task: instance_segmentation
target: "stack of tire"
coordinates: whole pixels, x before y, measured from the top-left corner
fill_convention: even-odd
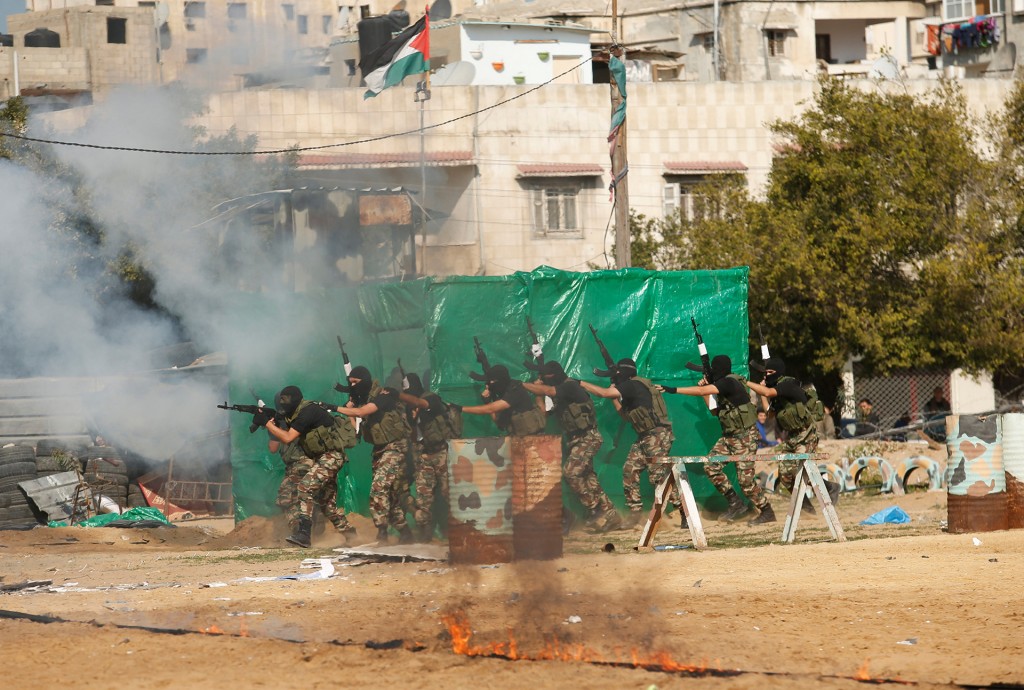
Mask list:
[[[84,476],[92,491],[93,495],[102,494],[113,500],[123,509],[127,506],[128,480],[128,472],[127,467],[119,451],[115,448],[107,446],[90,446],[84,450],[84,456],[86,460]]]
[[[68,461],[78,463],[78,456],[81,451],[81,447],[73,448],[63,443],[44,439],[39,441],[36,447],[35,461],[38,477],[43,477],[62,472],[67,471],[64,467],[71,467]]]
[[[36,525],[38,521],[34,510],[26,494],[17,484],[37,478],[34,448],[26,445],[8,445],[0,449],[0,529],[19,529]]]
[[[127,508],[144,507],[148,507],[148,503],[141,489],[135,481],[129,483],[127,497]]]

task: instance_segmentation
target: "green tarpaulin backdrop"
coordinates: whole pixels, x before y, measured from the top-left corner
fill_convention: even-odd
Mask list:
[[[398,386],[397,359],[406,371],[429,375],[429,386],[447,400],[466,405],[479,403],[482,386],[471,381],[469,371],[480,371],[473,352],[473,336],[478,337],[492,364],[506,364],[513,375],[525,380],[532,374],[523,367],[530,344],[525,317],[531,317],[546,358],[561,361],[569,376],[607,385],[592,369],[605,366],[587,325],[593,324],[614,359],[631,356],[637,363],[640,375],[668,385],[694,385],[700,376],[684,367],[687,361],[699,362],[690,316],[695,316],[710,354],[730,355],[736,372],[745,373],[748,355],[747,268],[712,271],[655,272],[638,269],[577,273],[545,268],[498,277],[452,277],[334,289],[318,294],[296,294],[272,301],[264,295],[241,295],[234,313],[249,342],[268,345],[229,353],[231,402],[252,403],[254,393],[272,405],[274,393],[287,385],[299,385],[307,399],[344,403],[347,398],[332,387],[344,378],[342,360],[335,338],[341,335],[353,365],[364,365],[382,382]],[[278,513],[274,500],[284,470],[279,458],[267,450],[267,432],[248,433],[248,416],[232,412],[232,459],[236,519]],[[719,425],[699,397],[666,395],[675,435],[673,455],[704,454],[719,437]],[[617,504],[622,505],[621,466],[636,434],[621,422],[610,401],[598,400],[599,425],[606,442],[594,462],[603,487]],[[346,510],[366,514],[370,481],[370,448],[362,443],[349,453],[350,460],[339,479],[339,499]],[[725,505],[697,467],[690,469],[697,500],[717,510]],[[500,435],[488,417],[465,415],[465,437]],[[580,509],[567,489],[566,505]],[[549,430],[558,433],[552,419]]]

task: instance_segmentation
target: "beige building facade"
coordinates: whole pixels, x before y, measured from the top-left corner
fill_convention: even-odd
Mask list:
[[[394,87],[367,101],[359,89],[302,90],[220,93],[209,98],[209,112],[199,122],[216,135],[236,126],[241,135],[256,134],[263,149],[338,145],[327,150],[301,154],[297,186],[400,187],[412,190],[421,203],[436,214],[416,240],[420,270],[429,274],[502,274],[543,265],[579,270],[610,265],[613,242],[608,149],[609,97],[607,85],[550,85],[517,99],[530,87],[439,87],[425,106],[422,169],[419,128],[420,109],[411,86]],[[630,208],[657,219],[686,203],[686,189],[713,174],[742,174],[754,195],[763,192],[777,143],[767,128],[773,120],[795,118],[813,98],[815,83],[801,80],[745,83],[658,83],[630,85],[628,116]],[[969,104],[979,113],[1000,108],[1013,85],[1012,80],[965,80],[962,85]],[[918,94],[935,86],[927,80],[901,83],[862,82],[864,88],[906,88]]]

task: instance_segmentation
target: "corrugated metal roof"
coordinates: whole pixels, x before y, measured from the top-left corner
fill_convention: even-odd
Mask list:
[[[665,171],[671,173],[711,173],[734,172],[743,172],[748,170],[747,166],[741,162],[737,161],[673,161],[664,163]]]
[[[71,514],[71,507],[75,491],[80,482],[78,473],[71,471],[52,474],[41,478],[18,483],[40,510],[45,513],[50,521],[67,519]],[[81,482],[83,488],[79,499],[88,506],[92,499],[90,490],[87,484]]]
[[[421,158],[419,152],[363,153],[344,153],[316,154],[300,155],[297,168],[308,170],[319,169],[419,167]],[[474,165],[473,151],[435,151],[425,153],[424,162],[431,167],[446,167]]]
[[[517,177],[544,177],[577,176],[601,176],[605,172],[601,165],[593,164],[551,163],[536,163],[517,166]]]

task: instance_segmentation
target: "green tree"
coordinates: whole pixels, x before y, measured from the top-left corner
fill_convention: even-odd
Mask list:
[[[734,197],[726,213],[708,214],[684,225],[680,238],[673,237],[674,218],[643,230],[640,235],[666,237],[668,247],[645,247],[643,256],[671,256],[670,268],[705,269],[750,265],[750,321],[765,323],[775,348],[804,373],[818,379],[835,376],[850,355],[859,356],[868,371],[881,374],[908,368],[961,366],[971,371],[1019,368],[1024,358],[1022,317],[1021,222],[1024,199],[1021,171],[1024,158],[1024,94],[1020,88],[1009,101],[997,147],[997,163],[980,154],[976,123],[969,119],[964,97],[955,83],[942,82],[932,91],[919,97],[894,87],[861,90],[842,81],[823,76],[811,107],[797,119],[772,123],[780,151],[773,164],[763,202]]]

